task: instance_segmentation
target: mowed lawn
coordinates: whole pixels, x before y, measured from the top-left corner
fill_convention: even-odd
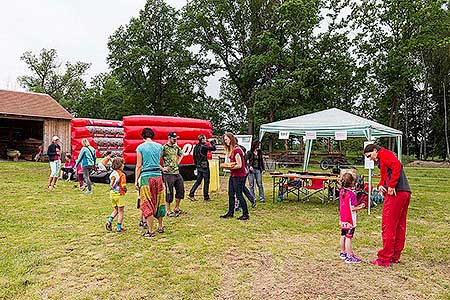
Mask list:
[[[303,204],[293,200],[280,203],[271,203],[271,177],[265,177],[267,202],[250,211],[250,221],[222,220],[218,216],[226,212],[227,196],[223,186],[222,192],[214,195],[210,203],[183,201],[182,206],[188,213],[177,218],[165,218],[166,232],[151,239],[141,237],[142,231],[138,228],[139,212],[136,208],[136,195],[130,183],[124,225],[129,231],[120,234],[105,232],[104,223],[111,210],[107,185],[95,184],[93,195],[85,196],[73,187],[74,183],[60,182],[56,190],[50,192],[45,189],[49,167],[43,163],[18,163],[0,162],[0,182],[1,198],[0,221],[0,299],[450,299],[450,169],[406,168],[413,191],[408,220],[407,242],[400,264],[389,268],[381,268],[370,265],[368,261],[374,258],[381,245],[380,227],[381,209],[376,207],[370,216],[365,213],[359,214],[359,224],[354,241],[355,252],[364,259],[364,263],[357,265],[344,264],[338,257],[339,247],[338,208],[336,203],[322,205],[318,199]],[[187,190],[194,182],[186,182]]]

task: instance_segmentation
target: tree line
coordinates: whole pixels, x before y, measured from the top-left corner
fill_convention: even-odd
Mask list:
[[[108,42],[108,72],[96,75],[87,83],[83,77],[91,64],[81,62],[60,64],[55,49],[44,49],[39,53],[25,52],[21,58],[29,67],[31,74],[17,78],[19,82],[27,90],[49,94],[77,117],[116,119],[132,114],[154,114],[207,119],[213,122],[215,133],[220,134],[227,130],[257,135],[261,124],[335,107],[351,112],[403,131],[404,135],[404,153],[423,159],[429,157],[450,158],[447,129],[450,58],[450,15],[447,1],[405,0],[191,0],[179,11],[160,0],[149,0],[138,15],[112,33]],[[208,77],[220,71],[225,72],[218,97],[208,96],[205,92]],[[385,146],[393,147],[390,141]]]

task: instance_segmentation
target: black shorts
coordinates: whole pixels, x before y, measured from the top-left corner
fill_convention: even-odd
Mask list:
[[[184,186],[184,182],[182,176],[179,174],[163,174],[163,179],[165,184],[166,190],[166,202],[171,203],[173,202],[174,196],[173,190],[175,187],[175,198],[178,199],[183,199],[185,194]]]
[[[347,238],[352,238],[354,234],[356,228],[355,227],[351,229],[341,229],[341,236],[345,236]]]

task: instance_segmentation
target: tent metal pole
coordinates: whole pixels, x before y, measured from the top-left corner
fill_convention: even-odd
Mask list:
[[[306,140],[305,147],[305,151],[303,163],[303,172],[306,172],[309,163],[311,147],[312,143],[312,140]]]
[[[308,147],[310,140],[306,140],[305,145],[305,150],[303,160],[303,172],[306,172],[307,166],[307,161],[308,151]]]
[[[309,164],[310,159],[312,148],[312,146],[313,140],[310,140],[308,152],[308,156],[307,167]]]
[[[369,168],[369,174],[368,191],[368,215],[370,215],[371,211],[371,202],[372,184],[372,170],[373,169]],[[368,130],[368,141],[371,142],[372,142],[372,131],[370,127]]]
[[[398,158],[401,163],[402,160],[402,136],[397,136],[397,150]]]
[[[261,142],[265,133],[265,131],[261,129],[260,128],[259,135],[259,141]]]

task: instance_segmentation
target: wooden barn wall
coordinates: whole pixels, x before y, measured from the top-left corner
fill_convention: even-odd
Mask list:
[[[63,153],[71,151],[71,143],[70,124],[70,120],[48,119],[44,121],[44,153],[47,149],[47,148],[52,141],[52,138],[55,134],[59,137],[62,144],[61,149]]]

